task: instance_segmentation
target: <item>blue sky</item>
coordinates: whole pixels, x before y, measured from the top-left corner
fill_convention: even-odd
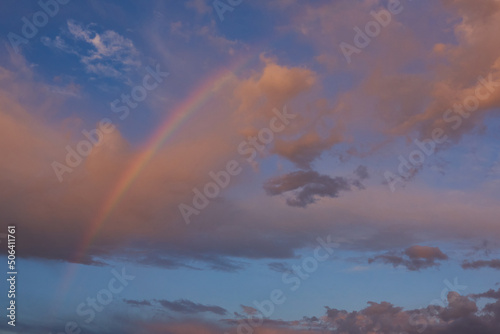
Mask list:
[[[466,0],[414,1],[355,0],[305,1],[296,0],[88,1],[5,1],[0,12],[0,171],[1,221],[16,226],[18,266],[15,327],[4,320],[0,325],[1,333],[253,333],[260,334],[363,333],[497,333],[499,329],[499,239],[500,157],[499,153],[500,51],[497,41],[500,18],[500,4],[494,0],[473,4]],[[5,308],[11,300],[3,297],[0,303]],[[1,238],[2,253],[8,252]]]

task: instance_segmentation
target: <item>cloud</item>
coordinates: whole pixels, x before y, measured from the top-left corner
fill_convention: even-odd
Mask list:
[[[297,171],[268,180],[263,186],[267,194],[272,196],[279,195],[286,193],[290,194],[286,201],[287,205],[298,207],[305,207],[316,202],[319,197],[329,197],[333,198],[338,197],[341,191],[347,191],[351,190],[350,182],[344,178],[340,177],[333,178],[327,175],[321,175],[314,171]]]
[[[279,199],[257,196],[239,202],[221,193],[197,219],[197,223],[186,228],[178,209],[179,203],[191,203],[195,186],[199,188],[211,180],[207,172],[221,170],[228,161],[239,157],[235,145],[247,134],[253,134],[269,122],[275,103],[289,104],[299,116],[276,139],[291,142],[305,133],[318,133],[320,138],[328,138],[329,132],[321,132],[320,122],[311,122],[310,117],[335,116],[337,111],[316,100],[310,108],[302,107],[298,100],[306,98],[305,93],[318,93],[318,74],[311,69],[280,64],[279,60],[264,58],[253,71],[227,75],[227,84],[213,89],[213,98],[200,108],[195,121],[186,121],[176,138],[159,149],[100,228],[91,245],[77,258],[76,253],[96,216],[125,171],[143,151],[124,137],[119,128],[103,138],[102,144],[94,148],[85,161],[59,184],[51,167],[53,161],[65,162],[67,144],[73,147],[82,139],[81,128],[91,129],[96,125],[81,118],[70,117],[58,122],[65,115],[58,99],[65,99],[61,94],[43,95],[49,85],[34,80],[33,68],[21,67],[16,75],[3,68],[0,72],[2,107],[0,111],[0,171],[0,186],[3,190],[1,210],[6,221],[14,221],[24,226],[21,232],[27,245],[23,252],[23,256],[66,261],[77,261],[87,264],[101,264],[111,259],[120,259],[168,268],[188,267],[193,269],[240,270],[245,259],[272,259],[277,261],[293,257],[297,250],[311,246],[318,235],[328,235],[333,228],[342,230],[352,249],[378,251],[394,247],[403,248],[422,241],[413,231],[423,229],[435,238],[468,236],[494,238],[500,231],[494,217],[498,216],[497,200],[477,191],[462,193],[424,188],[391,196],[384,188],[376,187],[360,192],[351,191],[339,196],[344,191],[356,185],[350,177],[333,177],[312,171],[289,173],[265,183],[271,193],[282,194],[294,205],[308,206],[307,211],[281,207]],[[242,190],[262,186],[244,172],[231,186]],[[171,105],[161,105],[157,113],[168,115]],[[85,40],[85,28],[74,32]],[[58,116],[46,118],[44,112],[51,112]],[[472,219],[476,221],[475,227],[466,223]],[[336,201],[319,201],[334,196]],[[27,199],[36,204],[25,207]],[[335,222],[331,220],[332,211],[336,216]],[[25,91],[34,92],[26,97]]]
[[[342,136],[334,130],[328,137],[323,137],[317,133],[311,131],[300,136],[299,138],[291,140],[277,140],[272,152],[286,158],[292,162],[298,167],[304,169],[309,169],[313,161],[320,157],[323,152],[331,148],[336,144],[342,142]]]
[[[291,23],[304,38],[300,42],[312,41],[312,50],[307,47],[300,55],[321,54],[312,58],[336,71],[343,86],[332,86],[337,96],[326,99],[331,78],[311,67],[291,65],[295,60],[262,57],[263,61],[251,68],[228,74],[230,84],[212,89],[213,100],[201,107],[194,122],[187,121],[176,137],[160,149],[110,214],[79,261],[86,264],[101,264],[111,258],[168,268],[183,268],[234,271],[244,268],[241,259],[285,259],[293,257],[296,251],[310,246],[315,237],[335,231],[343,235],[352,250],[384,252],[393,247],[407,251],[377,255],[373,260],[417,270],[437,266],[448,257],[438,247],[410,246],[422,241],[422,234],[438,239],[488,238],[499,239],[498,200],[478,190],[450,191],[423,186],[392,196],[379,187],[362,192],[348,191],[360,184],[347,177],[335,177],[310,170],[317,160],[331,150],[342,151],[347,144],[363,147],[363,138],[345,130],[352,126],[367,131],[369,141],[382,135],[399,139],[419,134],[424,136],[436,125],[445,106],[450,106],[475,90],[475,78],[480,74],[498,79],[498,5],[486,0],[476,6],[467,1],[444,1],[456,15],[446,22],[453,22],[450,42],[425,40],[423,44],[402,33],[418,29],[402,29],[397,20],[363,54],[354,68],[347,68],[337,49],[337,42],[344,39],[340,27],[352,34],[352,27],[365,22],[370,10],[378,8],[381,1],[321,1],[294,7],[303,12]],[[85,120],[74,117],[58,122],[64,115],[60,103],[65,97],[36,98],[38,94],[54,87],[40,82],[37,72],[24,81],[6,69],[0,69],[0,190],[2,220],[20,224],[20,240],[25,240],[22,256],[72,261],[91,224],[128,167],[143,153],[141,146],[128,141],[120,128],[108,136],[62,184],[57,183],[49,164],[55,160],[64,161],[66,144],[73,146],[83,137],[66,124],[86,125]],[[279,198],[256,196],[239,200],[221,193],[188,229],[180,222],[177,204],[191,202],[194,187],[201,188],[209,179],[207,172],[218,170],[237,155],[234,145],[246,135],[253,135],[267,123],[272,109],[287,103],[300,115],[267,152],[290,162],[302,171],[287,173],[267,181],[263,187],[270,196],[283,195],[291,207],[309,207],[306,211],[280,207]],[[51,46],[75,55],[92,75],[118,78],[141,65],[141,59],[132,40],[116,32],[68,21],[68,33],[45,41]],[[387,302],[371,302],[365,310],[354,312],[327,310],[334,322],[326,324],[334,330],[385,332],[393,325],[403,327],[410,314]],[[492,320],[474,313],[474,305],[465,298],[449,298],[449,310],[442,313],[441,326],[433,329],[433,333],[476,323],[479,333],[495,333]],[[193,45],[208,36],[207,44],[222,45],[228,54],[235,43],[221,38],[216,24],[202,27],[178,22],[172,23],[172,30],[156,29],[171,35],[154,43],[160,49],[177,36],[191,36]],[[194,322],[181,324],[167,324],[156,331],[221,333],[219,325]],[[165,301],[167,309],[190,314],[223,312],[213,306],[181,301]],[[260,186],[261,177],[269,172],[267,164],[264,173],[253,176],[244,173],[229,186],[236,192],[248,194]],[[457,140],[480,122],[490,109],[499,106],[496,92],[482,106],[469,126],[462,128],[453,139]],[[205,52],[186,56],[184,66],[212,67],[213,54]],[[275,320],[256,332],[312,332],[307,329],[296,329],[288,322]],[[497,260],[464,261],[464,269],[497,267]],[[378,172],[361,165],[353,174],[361,181]],[[201,13],[209,9],[200,1],[191,1],[186,4]],[[279,271],[287,270],[283,262],[271,262],[268,268]],[[154,112],[169,116],[172,108],[167,104]],[[148,306],[149,301],[128,301],[129,306]],[[282,0],[280,9],[294,10],[290,1]],[[55,95],[73,94],[77,89],[70,88]],[[497,305],[491,303],[486,310],[495,314]],[[180,59],[188,53],[172,48]],[[40,115],[48,110],[56,117]],[[184,86],[178,81],[171,85]]]
[[[345,333],[362,334],[405,333],[442,334],[471,334],[475,333],[488,334],[498,333],[500,329],[500,304],[497,292],[490,291],[465,297],[453,291],[448,293],[441,307],[433,304],[423,308],[407,310],[386,301],[377,302],[368,301],[366,307],[360,310],[348,311],[327,306],[324,313],[293,320],[263,319],[259,311],[253,307],[242,305],[243,314],[235,312],[232,317],[209,321],[201,313],[213,313],[219,316],[228,314],[216,309],[214,313],[211,306],[197,304],[183,300],[166,303],[166,308],[177,313],[176,317],[162,316],[151,308],[152,313],[140,309],[140,313],[120,310],[109,314],[114,321],[109,322],[109,318],[102,317],[94,322],[95,328],[104,326],[111,332],[118,332],[126,334],[138,333],[142,331],[153,334],[159,333],[182,334],[198,333],[215,334],[220,333],[251,332],[257,334],[341,334]],[[53,331],[61,326],[46,326],[41,322],[32,327],[28,320],[22,324],[22,329],[31,333],[40,333]],[[475,296],[483,296],[496,299],[494,303],[487,303],[480,309],[474,300]],[[134,309],[138,304],[148,306],[144,301],[128,301],[128,306]],[[89,333],[99,333],[90,328]]]
[[[146,300],[139,301],[137,300],[130,300],[124,299],[123,301],[127,304],[134,306],[152,306],[151,302]]]
[[[368,302],[369,306],[360,311],[349,312],[327,307],[325,322],[328,328],[334,333],[354,333],[358,334],[403,332],[432,334],[443,333],[459,333],[463,334],[484,333],[492,334],[500,329],[500,321],[496,318],[486,314],[480,315],[476,314],[478,310],[477,305],[470,299],[455,292],[450,292],[447,296],[448,303],[446,307],[436,306],[430,306],[426,308],[410,310],[404,310],[387,302]],[[494,307],[495,304],[487,304],[484,309],[498,315],[500,310]]]
[[[186,314],[186,315],[206,312],[213,313],[217,315],[224,315],[228,312],[223,308],[218,306],[198,304],[191,301],[184,299],[174,301],[162,300],[154,300],[162,306],[167,309],[179,313]]]
[[[316,73],[309,69],[298,67],[288,67],[277,64],[275,59],[268,58],[262,55],[261,60],[266,64],[262,71],[257,73],[247,80],[242,81],[241,85],[236,91],[237,97],[241,99],[242,103],[242,108],[253,108],[269,114],[272,107],[285,105],[287,100],[288,101],[302,93],[308,91],[314,87],[318,79]],[[265,100],[265,105],[264,109],[257,106],[261,103],[263,97]]]
[[[415,245],[405,250],[405,254],[411,259],[421,259],[433,261],[437,259],[442,260],[448,259],[448,256],[441,252],[441,250],[437,247],[432,247]]]
[[[464,261],[461,265],[463,269],[474,269],[487,268],[500,269],[500,259],[494,259],[490,260],[486,260],[468,261]]]
[[[500,28],[500,7],[496,0],[486,0],[476,7],[464,0],[443,0],[425,15],[423,9],[411,3],[404,3],[402,14],[392,16],[390,24],[382,29],[381,34],[372,39],[370,45],[359,54],[354,54],[352,64],[347,64],[338,47],[341,42],[353,43],[353,27],[362,27],[373,18],[369,12],[381,10],[387,4],[382,1],[341,1],[331,2],[315,2],[287,11],[293,18],[293,24],[281,28],[291,31],[315,48],[317,61],[336,73],[343,73],[355,82],[352,86],[336,96],[336,101],[332,109],[338,115],[342,115],[342,131],[338,133],[330,122],[329,127],[345,143],[351,136],[362,137],[352,144],[352,152],[368,151],[364,155],[373,155],[401,140],[412,142],[411,138],[425,139],[432,138],[432,131],[437,128],[444,129],[449,141],[438,146],[436,150],[443,150],[456,143],[465,135],[484,126],[485,116],[495,114],[500,104],[500,90],[497,86],[460,125],[457,129],[450,127],[450,122],[443,119],[444,113],[455,105],[471,99],[477,90],[484,92],[484,87],[478,80],[479,76],[500,83],[500,47],[495,41],[495,34]],[[308,168],[319,152],[333,147],[335,140],[327,135],[320,144],[319,136],[312,134],[301,139],[295,147],[284,149],[280,147],[278,152],[290,156],[299,168]],[[406,16],[430,15],[437,19],[445,15],[450,18],[452,38],[447,34],[432,30],[417,20],[405,20],[404,25],[410,29],[402,29],[401,17]],[[429,71],[407,71],[417,63],[433,69]],[[381,140],[362,142],[363,133],[376,135]],[[310,149],[300,149],[302,142],[311,142]],[[415,173],[422,169],[414,169]],[[422,33],[414,34],[417,30]]]
[[[249,306],[241,305],[240,305],[243,311],[246,315],[254,315],[258,313],[257,309],[254,308]]]
[[[103,138],[71,173],[64,173],[62,184],[58,182],[51,164],[55,161],[65,164],[67,145],[75,149],[78,142],[84,139],[81,129],[92,130],[96,125],[79,118],[69,118],[49,124],[38,112],[60,112],[60,101],[66,97],[60,94],[42,95],[50,86],[43,83],[33,83],[32,69],[21,63],[19,73],[26,73],[26,79],[0,67],[0,96],[3,106],[0,110],[0,152],[3,158],[0,163],[0,185],[4,190],[2,198],[3,218],[27,226],[21,233],[30,246],[25,248],[23,256],[78,262],[88,264],[101,264],[114,257],[169,268],[186,267],[195,269],[206,268],[229,271],[240,270],[243,265],[241,261],[227,259],[231,256],[238,258],[285,258],[293,255],[293,249],[307,243],[294,239],[277,243],[269,240],[262,245],[260,233],[248,233],[247,222],[236,229],[230,218],[220,219],[220,215],[226,215],[235,208],[230,201],[217,200],[200,218],[200,224],[188,228],[182,221],[178,207],[179,203],[192,203],[193,188],[203,186],[209,179],[208,172],[224,169],[227,161],[238,157],[235,142],[241,141],[241,130],[248,125],[231,117],[239,105],[232,94],[248,79],[229,76],[227,85],[213,88],[213,97],[205,107],[215,111],[208,113],[199,112],[197,122],[186,124],[192,131],[182,131],[177,141],[164,146],[157,152],[104,224],[92,244],[82,253],[76,254],[90,224],[125,170],[141,152],[124,138],[118,128]],[[72,33],[83,38],[93,38],[80,26]],[[22,209],[23,198],[30,198],[35,204],[28,209]],[[28,98],[18,99],[27,90],[34,92]],[[99,54],[110,54],[105,47]],[[266,83],[266,88],[273,90],[272,83]],[[288,76],[288,71],[277,71],[283,75]],[[15,149],[10,143],[18,143]],[[220,231],[216,234],[211,234],[215,229]],[[200,129],[199,124],[209,127]],[[264,64],[264,73],[268,65]]]
[[[477,294],[471,294],[470,297],[473,298],[477,299],[478,298],[488,298],[500,300],[500,289],[496,290],[491,289],[486,292]]]
[[[270,262],[272,263],[268,263],[267,265],[269,269],[280,273],[286,273],[291,272],[293,271],[289,268],[291,267],[285,263],[281,262]]]
[[[456,291],[449,292],[447,297],[448,301],[448,307],[443,310],[440,314],[440,318],[446,321],[455,320],[461,318],[467,317],[477,312],[478,309],[474,301],[471,300],[467,297],[459,295]]]
[[[471,112],[471,116],[464,120],[458,128],[453,130],[444,122],[443,115],[445,111],[471,97],[475,96],[476,89],[484,89],[478,80],[479,76],[498,82],[500,77],[500,47],[493,43],[495,31],[499,30],[500,7],[496,0],[486,0],[476,7],[470,5],[467,1],[458,0],[442,1],[453,17],[458,17],[453,30],[457,43],[435,43],[434,53],[425,55],[422,59],[429,61],[438,61],[437,70],[431,80],[421,77],[431,90],[422,96],[422,91],[415,90],[421,97],[426,96],[430,99],[425,105],[421,105],[414,114],[403,113],[398,125],[394,126],[390,131],[399,134],[405,134],[413,130],[419,131],[421,138],[429,138],[433,129],[438,128],[446,129],[448,137],[454,144],[465,134],[481,125],[485,116],[500,105],[500,89],[496,88],[484,99],[480,103],[477,109]],[[413,99],[419,95],[411,93],[404,94],[405,98]]]
[[[234,91],[234,96],[239,102],[234,116],[245,126],[241,128],[240,134],[246,137],[255,136],[265,126],[269,126],[270,119],[275,116],[273,112],[274,108],[281,109],[286,106],[292,114],[299,114],[280,132],[280,136],[275,138],[274,146],[269,149],[270,152],[279,154],[293,162],[295,154],[295,150],[284,149],[286,145],[293,145],[302,136],[315,136],[307,125],[310,123],[307,110],[295,110],[290,106],[290,102],[294,101],[305,94],[318,87],[318,78],[316,73],[310,69],[299,67],[290,67],[278,64],[276,59],[267,58],[264,54],[260,56],[263,68],[249,77],[241,81]]]
[[[388,253],[376,256],[368,260],[368,263],[372,263],[378,261],[388,264],[392,264],[395,268],[399,266],[404,266],[411,271],[417,271],[431,267],[439,266],[438,260],[447,260],[448,256],[441,251],[438,247],[432,247],[415,245],[406,249],[403,254],[394,254]]]
[[[327,175],[321,175],[317,172],[312,170],[306,171],[298,171],[290,173],[270,179],[262,186],[268,195],[274,196],[283,194],[287,195],[286,203],[290,206],[297,207],[305,207],[316,202],[318,198],[325,197],[333,198],[338,197],[341,191],[350,191],[352,185],[362,189],[364,188],[360,181],[369,177],[366,166],[359,166],[354,173],[359,179],[350,179],[342,177],[331,177]]]
[[[365,166],[361,165],[357,167],[357,168],[354,172],[355,175],[359,177],[360,180],[364,180],[369,178],[370,176],[368,172],[368,168]]]
[[[141,66],[140,55],[139,51],[135,48],[134,43],[129,39],[112,30],[106,30],[100,33],[92,29],[93,24],[86,27],[72,20],[67,21],[68,32],[66,33],[67,39],[65,39],[61,36],[57,36],[52,40],[46,36],[42,40],[45,45],[54,47],[64,52],[77,55],[88,73],[100,76],[121,79],[127,79],[127,73],[135,71]]]

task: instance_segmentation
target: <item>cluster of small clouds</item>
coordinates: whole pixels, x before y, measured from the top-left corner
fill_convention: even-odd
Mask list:
[[[500,330],[500,290],[492,290],[463,296],[454,290],[447,294],[445,306],[432,305],[422,308],[405,310],[386,301],[378,302],[369,301],[368,306],[358,311],[348,311],[325,306],[326,312],[322,315],[309,317],[305,316],[301,319],[288,321],[277,319],[264,319],[262,325],[251,329],[250,333],[261,334],[337,334],[345,333],[368,334],[402,333],[409,334],[432,334],[471,333],[494,334]],[[231,315],[223,308],[217,306],[200,304],[189,300],[170,301],[166,300],[123,300],[126,306],[140,312],[144,316],[138,317],[130,312],[128,318],[121,317],[123,327],[118,328],[119,324],[112,324],[110,328],[118,329],[125,333],[135,333],[143,329],[150,333],[186,334],[194,332],[205,333],[237,333],[237,326],[260,312],[253,307],[241,304],[241,312],[235,312]],[[156,311],[144,318],[147,309]],[[169,312],[176,317],[166,316],[165,311]],[[89,328],[85,329],[90,333],[98,333]]]

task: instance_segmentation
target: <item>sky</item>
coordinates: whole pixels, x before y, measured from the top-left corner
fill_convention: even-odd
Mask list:
[[[500,2],[496,0],[314,0],[191,0],[181,1],[85,0],[3,0],[0,5],[0,246],[7,278],[9,250],[15,249],[15,296],[7,296],[14,286],[4,280],[0,301],[4,313],[0,333],[107,334],[117,333],[152,334],[325,334],[491,334],[500,332],[500,116]],[[15,235],[15,247],[8,247],[9,234]],[[8,309],[15,300],[15,313]]]

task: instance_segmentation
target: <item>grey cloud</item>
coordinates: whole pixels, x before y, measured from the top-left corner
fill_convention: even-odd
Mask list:
[[[354,172],[355,175],[359,177],[360,180],[364,180],[369,178],[370,176],[368,172],[368,168],[365,166],[361,165],[357,167],[357,168]]]
[[[146,300],[139,301],[137,300],[129,300],[125,299],[123,300],[126,304],[134,306],[152,306],[151,302],[150,302]]]
[[[500,269],[500,259],[493,259],[491,260],[479,260],[470,262],[468,261],[464,261],[461,265],[463,269],[474,269],[487,268]]]
[[[162,300],[155,300],[162,306],[170,310],[178,313],[189,314],[193,314],[206,312],[213,313],[219,315],[224,315],[227,313],[226,309],[218,306],[198,304],[191,301],[184,299],[174,301]]]
[[[486,292],[478,294],[471,294],[470,297],[473,298],[477,299],[478,298],[488,298],[500,300],[500,289],[495,291],[496,290],[491,289]]]
[[[288,205],[296,207],[305,207],[316,202],[319,197],[328,197],[333,198],[338,197],[341,191],[347,191],[351,190],[351,183],[346,179],[342,177],[331,177],[327,175],[321,175],[314,171],[297,171],[285,175],[270,179],[264,184],[264,188],[267,194],[273,196],[288,193],[288,197],[286,201]]]
[[[391,264],[395,267],[402,265],[411,271],[418,271],[426,268],[439,266],[438,260],[447,260],[448,256],[441,251],[438,247],[432,247],[415,245],[406,249],[404,252],[395,253],[388,253],[376,256],[368,260],[368,263],[372,263],[377,261],[382,262],[387,264]]]
[[[444,321],[448,321],[466,317],[477,312],[478,310],[475,302],[471,300],[464,296],[459,295],[457,292],[453,291],[448,293],[447,300],[448,298],[448,307],[441,312],[440,316]]]
[[[291,272],[291,271],[290,267],[286,264],[282,262],[270,262],[272,263],[268,263],[268,268],[272,270],[280,273],[284,273]]]

